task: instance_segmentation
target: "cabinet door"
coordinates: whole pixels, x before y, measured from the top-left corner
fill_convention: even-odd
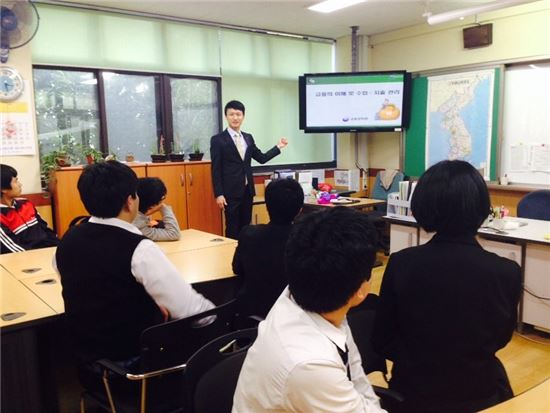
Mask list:
[[[186,174],[187,204],[188,224],[189,228],[200,230],[211,233],[222,235],[221,216],[221,211],[218,207],[215,201],[211,175],[211,168],[210,163],[190,163],[185,166]]]
[[[188,229],[187,210],[187,194],[185,188],[185,182],[186,178],[185,173],[185,167],[183,163],[173,164],[168,163],[166,164],[147,164],[147,176],[161,178],[167,189],[167,193],[165,203],[170,206],[171,206],[178,221],[180,229]],[[160,214],[153,217],[160,219]]]
[[[55,171],[55,187],[54,194],[56,231],[60,238],[67,230],[71,221],[78,216],[89,215],[81,201],[77,187],[78,180],[82,172],[82,168],[66,168]]]
[[[390,233],[390,252],[393,253],[405,248],[411,247],[417,245],[418,230],[417,227],[394,224],[392,222]]]

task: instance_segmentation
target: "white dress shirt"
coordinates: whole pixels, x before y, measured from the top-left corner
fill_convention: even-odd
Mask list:
[[[147,239],[141,241],[134,251],[131,261],[131,272],[138,282],[143,285],[147,292],[159,306],[166,308],[174,320],[190,316],[205,311],[214,307],[212,303],[194,290],[183,278],[177,269],[168,259],[160,248],[152,241]],[[115,226],[140,235],[142,234],[134,225],[117,218],[100,218],[92,216],[89,221],[90,223]],[[53,268],[58,272],[55,255],[53,259]]]
[[[238,144],[237,139],[241,139],[241,144],[243,147],[245,153],[248,146],[242,134],[242,132],[238,132],[232,129],[232,128],[228,126],[227,129],[235,144],[238,149],[239,145],[239,142]]]
[[[326,320],[318,314],[305,311],[294,302],[287,287],[276,302],[267,317],[259,326],[258,338],[248,352],[240,374],[233,402],[233,413],[287,412],[368,413],[377,413],[384,412],[362,368],[360,356],[346,321],[338,328]],[[351,380],[336,346],[345,352],[346,344],[349,349],[348,356]]]

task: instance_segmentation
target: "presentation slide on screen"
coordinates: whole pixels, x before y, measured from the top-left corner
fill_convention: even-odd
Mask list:
[[[308,77],[306,79],[306,116],[308,128],[323,127],[361,128],[370,127],[401,127],[403,107],[403,90],[404,76],[399,74],[380,75]]]

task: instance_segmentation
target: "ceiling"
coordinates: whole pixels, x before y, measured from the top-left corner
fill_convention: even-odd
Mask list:
[[[169,16],[266,30],[328,38],[336,38],[351,34],[350,26],[359,26],[358,34],[369,35],[385,32],[413,25],[426,24],[424,15],[427,5],[433,14],[490,3],[492,0],[465,0],[459,1],[437,0],[422,1],[410,0],[371,0],[328,14],[319,13],[308,10],[307,7],[317,3],[316,0],[303,1],[299,0],[145,0],[65,0],[63,1],[43,1],[47,3],[65,4],[70,3],[83,4]]]

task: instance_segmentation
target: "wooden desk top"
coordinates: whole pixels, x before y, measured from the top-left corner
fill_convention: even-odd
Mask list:
[[[59,276],[56,274],[26,278],[19,281],[24,285],[58,314],[64,314],[64,304],[62,296],[62,288]]]
[[[357,202],[346,204],[335,204],[331,203],[325,204],[318,204],[317,200],[307,197],[304,202],[304,207],[310,207],[317,208],[342,206],[351,208],[360,209],[370,207],[377,205],[385,204],[387,202],[383,200],[365,198],[354,198],[342,197],[345,199],[350,199]]]
[[[22,279],[45,275],[54,275],[56,273],[52,266],[52,260],[56,249],[54,246],[49,248],[32,250],[0,255],[0,265],[13,275],[16,279]]]
[[[231,277],[235,276],[232,270],[232,260],[237,244],[232,243],[210,248],[206,248],[195,250],[176,252],[167,254],[168,258],[178,269],[186,281],[191,284],[212,281]]]
[[[493,413],[546,413],[550,412],[550,379],[547,379],[542,383],[524,392],[505,402],[482,411],[482,412]]]
[[[34,294],[4,269],[0,267],[0,298],[0,314],[3,316],[0,319],[0,327],[5,328],[11,326],[25,324],[32,321],[56,315],[55,311]],[[7,320],[3,319],[10,313],[22,313],[12,320]]]
[[[157,245],[167,254],[178,252],[207,248],[230,244],[235,244],[238,242],[232,239],[209,233],[193,229],[181,230],[181,238],[177,241],[169,241],[157,242]]]

